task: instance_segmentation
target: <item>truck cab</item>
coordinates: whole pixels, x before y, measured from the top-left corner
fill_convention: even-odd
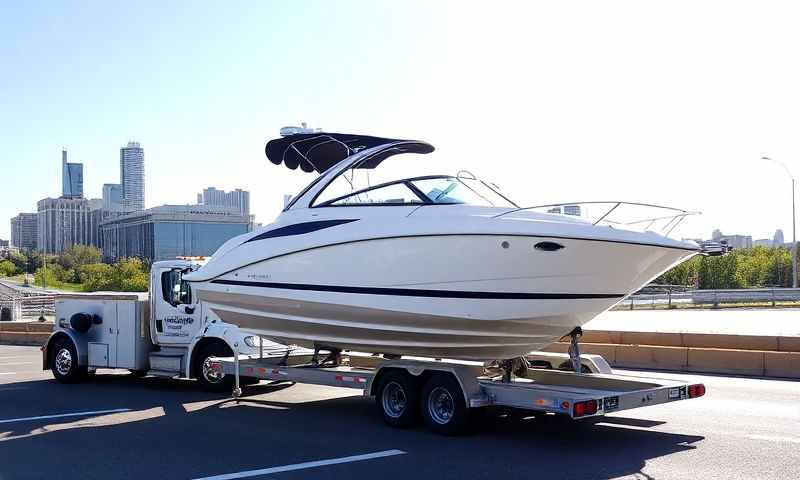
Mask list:
[[[202,263],[192,258],[154,262],[151,268],[149,293],[145,294],[104,292],[65,294],[56,298],[56,319],[53,332],[43,348],[43,368],[52,370],[57,380],[67,383],[76,381],[100,368],[125,368],[137,375],[152,375],[175,378],[195,378],[205,387],[212,390],[223,390],[231,388],[233,379],[223,373],[211,359],[217,357],[232,357],[235,352],[245,355],[257,355],[264,342],[255,335],[223,322],[210,310],[196,300],[189,284],[182,276],[203,267]]]

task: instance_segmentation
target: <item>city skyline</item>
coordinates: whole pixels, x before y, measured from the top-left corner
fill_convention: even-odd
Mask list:
[[[799,11],[795,5],[767,5],[760,9],[704,1],[692,6],[585,2],[578,9],[558,4],[525,4],[495,8],[437,3],[318,5],[300,19],[288,4],[260,3],[224,11],[200,0],[190,10],[178,5],[10,5],[0,20],[0,51],[9,67],[0,82],[4,103],[0,124],[4,168],[15,176],[0,197],[0,219],[30,210],[42,196],[56,191],[58,175],[47,166],[62,144],[84,165],[85,197],[99,197],[101,184],[116,181],[115,150],[132,134],[147,147],[146,206],[192,202],[196,189],[182,184],[251,190],[251,212],[268,221],[281,210],[281,193],[295,194],[314,177],[270,166],[263,155],[265,142],[277,136],[279,127],[304,121],[321,129],[427,140],[438,149],[423,164],[434,173],[454,173],[464,168],[501,186],[512,199],[523,205],[621,199],[703,211],[703,216],[686,220],[675,235],[705,238],[714,227],[767,239],[777,227],[791,235],[791,196],[789,179],[779,166],[758,159],[764,155],[783,161],[796,175],[800,173],[800,146],[793,133],[800,129],[800,68],[784,59],[796,57],[800,34],[792,21]],[[344,33],[339,25],[354,22],[365,27]],[[9,237],[9,224],[0,221],[0,239]],[[214,27],[215,36],[204,35],[198,25]],[[642,20],[634,24],[625,21],[631,14]],[[717,21],[722,8],[726,21]]]

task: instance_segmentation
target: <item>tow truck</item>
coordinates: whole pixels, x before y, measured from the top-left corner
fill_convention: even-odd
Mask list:
[[[242,387],[262,380],[354,388],[375,399],[377,408],[387,425],[406,428],[422,419],[433,432],[450,435],[464,431],[473,412],[490,407],[535,415],[556,414],[579,420],[630,409],[704,396],[706,386],[682,381],[615,373],[600,355],[581,355],[579,346],[580,328],[571,332],[569,353],[532,352],[520,359],[490,364],[479,362],[319,350],[277,344],[222,321],[212,310],[193,300],[190,284],[181,277],[201,265],[192,259],[155,262],[151,268],[149,294],[123,293],[81,293],[60,295],[56,302],[56,319],[53,332],[42,348],[43,369],[50,369],[58,382],[75,383],[102,368],[129,369],[134,375],[197,379],[202,386],[219,392],[230,391],[237,402],[242,395]]]

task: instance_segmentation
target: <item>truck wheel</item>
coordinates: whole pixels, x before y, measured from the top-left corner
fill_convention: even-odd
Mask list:
[[[62,338],[56,341],[53,346],[50,360],[51,370],[56,380],[66,384],[75,383],[83,379],[87,374],[87,366],[79,366],[79,359],[74,344],[70,340]]]
[[[386,423],[394,427],[406,428],[418,422],[418,391],[411,377],[407,373],[391,371],[383,375],[377,390],[376,403]]]
[[[210,357],[229,357],[234,355],[228,346],[218,343],[212,343],[203,347],[196,355],[193,362],[194,366],[193,370],[198,381],[203,388],[209,391],[218,392],[232,391],[235,379],[233,375],[225,375],[219,368],[214,368],[210,361]]]
[[[469,410],[464,399],[463,392],[459,384],[451,375],[441,374],[436,374],[427,381],[422,390],[421,405],[423,419],[428,427],[436,433],[447,435],[454,435],[462,433],[468,422]]]

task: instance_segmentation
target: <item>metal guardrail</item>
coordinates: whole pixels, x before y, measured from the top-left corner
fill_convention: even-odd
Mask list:
[[[7,283],[0,283],[0,321],[33,321],[55,315],[55,294],[43,291],[30,290]]]
[[[692,290],[684,288],[679,289],[666,287],[668,288],[649,287],[628,297],[614,309],[638,309],[675,308],[686,304],[717,307],[721,304],[741,303],[746,304],[750,303],[775,307],[782,302],[800,302],[800,288],[784,288],[780,287],[770,288],[736,289]]]

